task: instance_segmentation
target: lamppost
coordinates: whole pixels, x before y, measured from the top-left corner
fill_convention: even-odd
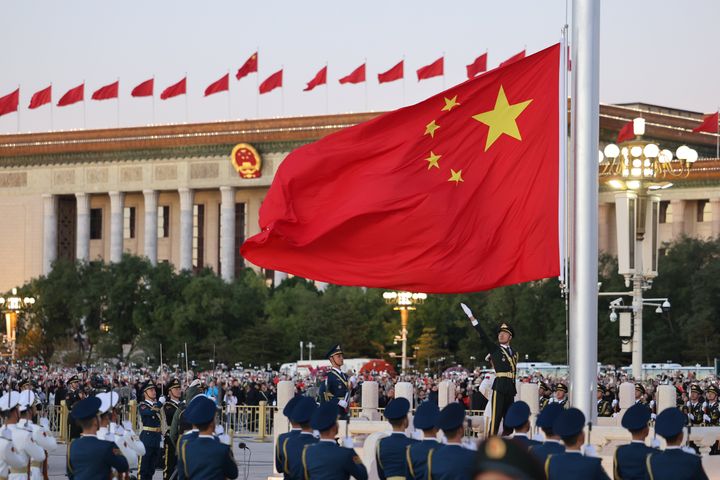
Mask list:
[[[642,335],[643,305],[643,292],[651,288],[653,279],[658,275],[658,231],[660,198],[658,192],[672,186],[671,179],[687,177],[698,156],[696,151],[684,145],[678,148],[674,158],[672,152],[642,138],[645,133],[645,120],[637,117],[633,122],[634,138],[616,145],[608,144],[600,154],[601,176],[615,191],[618,256],[618,272],[625,277],[626,287],[632,286],[632,292],[606,292],[600,295],[626,295],[632,297],[632,374],[637,379],[642,378]],[[667,299],[660,299],[660,310],[670,306]]]
[[[32,306],[35,302],[35,297],[26,297],[22,298],[18,296],[17,288],[13,288],[11,292],[11,296],[5,297],[0,297],[0,308],[5,309],[6,331],[7,339],[11,347],[11,357],[13,361],[15,360],[16,350],[17,316],[19,311]]]
[[[308,342],[306,346],[307,346],[309,353],[309,361],[312,361],[312,349],[316,346],[311,342],[312,341]]]
[[[399,335],[398,341],[402,341],[402,350],[401,373],[405,375],[407,367],[407,328],[409,316],[409,311],[416,309],[414,305],[421,304],[427,299],[427,294],[423,293],[401,292],[384,292],[383,297],[386,303],[395,305],[393,310],[399,310],[401,315],[401,329]]]

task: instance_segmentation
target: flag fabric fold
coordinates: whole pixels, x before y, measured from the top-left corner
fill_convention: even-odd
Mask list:
[[[216,81],[212,83],[205,89],[204,96],[206,97],[213,94],[225,91],[229,91],[229,74],[226,74]]]
[[[185,77],[173,85],[171,85],[161,92],[160,99],[162,100],[166,100],[177,96],[186,94],[187,81],[187,77]]]
[[[419,81],[431,78],[438,76],[442,76],[444,73],[444,57],[440,57],[439,59],[426,66],[422,67],[417,70],[417,77]]]
[[[238,70],[236,74],[236,79],[239,80],[243,78],[251,73],[258,73],[258,52],[254,52]]]
[[[361,83],[366,81],[366,65],[367,64],[363,63],[349,74],[339,79],[339,84],[348,84],[346,83],[354,84]]]
[[[327,82],[327,65],[317,72],[315,76],[309,81],[303,91],[311,91],[316,87],[321,85],[325,85]]]
[[[131,97],[142,97],[153,96],[154,88],[154,78],[145,81],[137,85],[131,92]]]
[[[394,81],[399,80],[404,78],[404,59],[385,72],[378,74],[378,81],[380,84]]]
[[[118,98],[119,92],[119,81],[117,81],[100,88],[93,93],[91,98],[94,100],[99,100],[114,99]]]
[[[635,138],[633,120],[628,121],[620,130],[617,137],[616,142],[621,143],[625,141],[631,140]]]
[[[520,52],[510,57],[504,61],[499,64],[499,67],[502,67],[507,66],[514,62],[525,58],[526,56],[526,51],[525,49]]]
[[[20,90],[18,87],[16,90],[0,98],[0,116],[18,111],[19,99]]]
[[[277,88],[281,88],[283,83],[283,70],[281,69],[271,75],[259,85],[259,94],[264,94],[268,93]]]
[[[84,83],[78,86],[71,89],[66,92],[57,103],[58,107],[66,106],[74,104],[78,102],[84,101]]]
[[[470,64],[466,66],[467,74],[468,79],[472,79],[479,74],[487,71],[487,52],[478,57]]]
[[[695,127],[692,131],[695,133],[701,132],[714,133],[720,133],[719,124],[719,113],[715,112],[704,116],[703,120],[699,126]]]
[[[51,103],[52,99],[52,85],[51,85],[33,94],[30,103],[28,107],[30,109],[35,109],[43,105]]]
[[[358,125],[347,128],[292,151],[281,164],[260,210],[260,233],[248,239],[241,248],[242,255],[253,264],[323,282],[434,293],[469,292],[559,275],[558,209],[559,95],[560,45],[555,45],[513,64],[465,82],[417,104],[390,112]]]

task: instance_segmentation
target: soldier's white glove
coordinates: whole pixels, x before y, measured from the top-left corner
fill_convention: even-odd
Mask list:
[[[339,400],[338,405],[344,409],[347,409],[348,403],[343,399],[344,400]]]
[[[656,415],[655,413],[651,413],[651,419],[654,420],[656,419]]]
[[[224,434],[222,434],[218,436],[218,440],[223,444],[228,445],[230,445],[230,439],[229,435],[222,433]]]
[[[160,442],[160,446],[158,447],[162,450],[164,447],[164,438],[161,437]]]
[[[350,437],[345,437],[342,442],[344,447],[349,448],[354,448],[354,442],[352,438]]]
[[[215,435],[221,436],[220,435],[224,434],[224,427],[221,425],[216,425],[215,431]]]
[[[692,423],[694,420],[694,418],[692,414],[690,413],[688,413],[687,416],[690,422]]]
[[[705,402],[707,401],[703,402],[702,407],[703,409],[707,408],[707,402]]]
[[[161,396],[158,401],[159,401],[160,404],[162,404],[166,403],[166,399],[165,396]]]
[[[656,438],[658,437],[654,437],[651,442],[651,447],[654,448],[659,449],[661,446],[660,441]]]
[[[473,451],[477,451],[477,444],[472,438],[464,437],[462,441],[462,446],[466,449]]]
[[[121,437],[125,435],[125,430],[120,426],[116,426],[115,429],[114,434]]]
[[[654,399],[653,401],[652,399],[649,403],[649,407],[650,409],[654,409],[655,403]]]
[[[44,428],[46,429],[50,429],[49,428],[50,423],[48,418],[46,417],[44,417],[39,419],[39,425]]]
[[[697,452],[692,447],[686,446],[684,446],[680,449],[686,453],[692,454],[693,455],[697,455]]]
[[[704,414],[703,417],[703,421],[711,424],[712,420],[707,414]]]
[[[613,408],[617,407],[618,403],[618,399],[613,399],[611,403],[612,408]]]
[[[595,447],[591,444],[584,444],[581,449],[583,455],[589,457],[598,457],[597,451],[596,451]]]
[[[531,438],[534,440],[539,442],[543,442],[545,441],[545,437],[541,433],[537,433]]]
[[[619,412],[616,412],[612,414],[612,418],[616,418],[619,414]]]

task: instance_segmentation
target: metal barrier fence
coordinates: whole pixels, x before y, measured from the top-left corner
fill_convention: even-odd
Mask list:
[[[221,423],[224,427],[226,431],[231,431],[235,434],[240,435],[256,435],[263,438],[272,434],[273,428],[273,421],[274,415],[278,410],[277,406],[267,405],[266,402],[260,402],[260,405],[256,406],[239,405],[235,407],[234,411],[230,412],[223,411],[221,415]]]
[[[47,417],[49,421],[49,429],[59,441],[66,441],[69,436],[69,426],[70,422],[68,409],[65,401],[61,401],[61,405],[39,405],[37,408],[37,418]],[[118,423],[128,420],[132,423],[136,431],[139,426],[138,422],[137,407],[137,402],[133,400],[128,403],[118,408]]]

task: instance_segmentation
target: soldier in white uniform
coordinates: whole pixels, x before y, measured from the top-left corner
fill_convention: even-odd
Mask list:
[[[5,424],[0,431],[0,478],[8,478],[11,471],[19,471],[23,469],[27,472],[28,458],[22,453],[17,451],[12,442],[12,432]],[[17,418],[17,407],[19,399],[19,393],[14,391],[4,394],[0,399],[0,411],[5,422],[9,418],[13,417]]]
[[[25,441],[25,450],[30,457],[30,480],[43,480],[43,471],[46,467],[47,455],[46,449],[36,440],[37,436],[35,426],[32,420],[35,412],[35,403],[36,397],[32,390],[25,389],[20,394],[19,406],[20,414],[20,420],[17,425],[22,429],[30,433],[20,432],[16,434],[26,438]]]
[[[100,427],[97,433],[99,439],[115,443],[120,450],[122,454],[128,461],[129,469],[137,468],[137,454],[130,447],[124,435],[124,430],[111,420],[118,418],[114,410],[119,401],[119,395],[114,392],[103,392],[95,396],[102,401],[99,410],[99,423]],[[118,478],[124,478],[117,473],[114,469],[112,474]],[[120,435],[117,434],[119,430]]]
[[[45,459],[45,452],[32,438],[32,428],[28,425],[24,415],[28,409],[28,405],[20,403],[23,396],[19,394],[18,408],[16,407],[17,416],[13,415],[6,420],[8,427],[12,432],[13,443],[17,451],[23,453],[26,458],[25,468],[21,471],[15,471],[11,470],[8,480],[28,480],[28,469],[37,468],[41,469]],[[27,393],[23,394],[27,400]],[[23,392],[28,392],[32,394],[28,389]],[[13,422],[11,418],[17,418]]]

